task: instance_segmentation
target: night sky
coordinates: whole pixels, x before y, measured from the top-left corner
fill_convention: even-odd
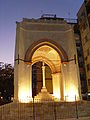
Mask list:
[[[14,53],[15,45],[16,27],[16,21],[21,21],[23,17],[26,18],[41,18],[39,17],[43,14],[49,13],[47,14],[56,14],[58,18],[59,17],[72,18],[76,18],[76,15],[80,7],[83,2],[83,0],[0,0],[0,63],[2,60],[2,62],[14,64]]]

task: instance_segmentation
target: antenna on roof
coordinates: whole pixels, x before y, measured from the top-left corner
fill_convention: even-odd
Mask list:
[[[69,17],[68,22],[70,22],[70,10],[68,13],[68,19]]]
[[[43,13],[43,10],[41,10],[40,13],[41,17]]]

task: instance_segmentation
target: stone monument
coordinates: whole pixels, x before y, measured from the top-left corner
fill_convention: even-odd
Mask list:
[[[42,75],[43,83],[43,84],[41,92],[37,95],[36,96],[43,96],[40,94],[44,94],[49,97],[47,98],[50,100],[57,99],[60,101],[74,101],[76,98],[77,100],[81,99],[81,90],[79,74],[77,58],[77,53],[76,49],[74,32],[72,26],[65,21],[64,19],[56,18],[48,18],[41,17],[43,18],[35,19],[31,19],[23,18],[22,22],[17,22],[16,35],[15,57],[14,76],[14,100],[22,102],[28,102],[32,101],[32,65],[33,65],[37,62],[42,61],[43,63],[42,69],[43,77]],[[44,63],[48,65],[49,66],[51,70],[52,82],[53,94],[49,94],[45,85],[45,68]],[[40,97],[39,99],[43,99],[44,98]],[[76,60],[75,58],[76,55]]]

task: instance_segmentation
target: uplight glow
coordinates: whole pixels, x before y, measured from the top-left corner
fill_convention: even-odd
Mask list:
[[[69,89],[69,92],[68,90],[66,97],[65,95],[65,100],[69,102],[72,102],[78,100],[78,94],[76,89],[74,88],[76,87],[71,87],[73,88]]]
[[[24,103],[28,103],[32,101],[32,99],[29,95],[28,97],[27,91],[26,93],[23,89],[22,91],[20,91],[18,96],[19,102]]]

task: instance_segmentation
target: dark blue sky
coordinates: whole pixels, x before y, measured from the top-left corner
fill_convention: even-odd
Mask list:
[[[16,21],[21,21],[23,17],[30,18],[39,18],[43,13],[56,14],[58,18],[59,17],[63,17],[68,18],[66,17],[72,18],[76,18],[76,15],[80,7],[83,2],[83,0],[0,0],[0,61],[2,61],[6,63],[10,63],[13,64],[14,60],[14,51],[15,45],[16,27]],[[70,16],[69,14],[70,12]]]

